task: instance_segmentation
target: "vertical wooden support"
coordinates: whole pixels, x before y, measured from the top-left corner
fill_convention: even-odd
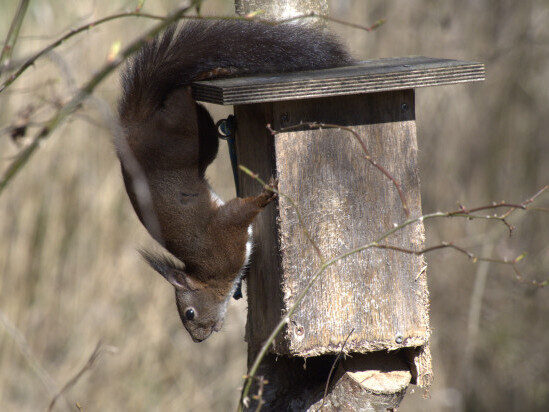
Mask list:
[[[414,87],[484,79],[484,68],[480,64],[418,57],[365,62],[351,67],[273,76],[261,76],[200,82],[193,85],[195,97],[199,100],[235,105],[238,162],[267,179],[273,175],[279,177],[279,191],[285,195],[258,216],[254,230],[255,246],[248,278],[248,321],[246,333],[250,364],[278,322],[286,315],[322,263],[305,232],[305,227],[325,261],[373,241],[406,218],[400,197],[393,183],[366,160],[360,145],[349,131],[340,128],[310,129],[300,123],[325,123],[350,128],[359,135],[374,160],[386,169],[401,186],[412,218],[422,216],[417,161]],[[426,269],[423,257],[384,249],[372,248],[335,261],[316,282],[275,341],[258,372],[269,381],[262,394],[266,409],[325,410],[384,410],[397,407],[410,382],[428,388],[432,375],[428,343],[429,331]],[[424,244],[424,225],[420,222],[408,226],[385,239],[383,243],[407,249],[420,250]],[[252,178],[240,172],[239,179],[242,197],[257,194],[261,188]],[[325,395],[324,390],[333,362],[340,351],[353,354],[353,358],[339,363]],[[273,136],[266,125],[282,132]],[[294,125],[298,130],[283,131]]]
[[[280,20],[290,18],[302,14],[306,14],[312,12],[319,14],[327,14],[328,10],[328,5],[327,0],[275,0],[235,0],[235,10],[238,15],[243,16],[253,12],[262,11],[262,17],[274,20]]]

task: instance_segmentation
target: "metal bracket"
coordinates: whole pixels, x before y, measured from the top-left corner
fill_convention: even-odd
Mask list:
[[[226,119],[222,119],[217,122],[216,126],[218,138],[222,139],[227,141],[228,145],[230,158],[232,167],[235,186],[237,196],[240,196],[239,184],[238,175],[238,165],[236,151],[235,141],[236,123],[236,119],[234,115],[229,115]]]

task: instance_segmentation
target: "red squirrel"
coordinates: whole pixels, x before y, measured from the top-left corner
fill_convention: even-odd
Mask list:
[[[266,189],[256,197],[236,198],[225,203],[213,192],[205,178],[205,170],[218,154],[217,130],[207,110],[192,98],[190,85],[193,81],[209,78],[327,68],[351,64],[352,60],[342,46],[332,36],[314,28],[293,24],[276,25],[249,21],[218,20],[212,21],[199,20],[187,23],[180,28],[170,27],[161,35],[147,43],[127,65],[122,74],[123,91],[119,104],[120,133],[115,142],[126,190],[136,214],[152,236],[170,254],[160,255],[145,251],[141,253],[150,266],[174,286],[178,311],[183,324],[195,342],[200,342],[222,327],[227,305],[249,260],[252,247],[252,223],[256,215],[275,198],[275,193]],[[144,202],[138,195],[138,186],[145,181],[150,202]],[[152,214],[154,219],[147,219],[146,214]]]

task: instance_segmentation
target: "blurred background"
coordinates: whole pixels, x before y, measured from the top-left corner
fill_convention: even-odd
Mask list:
[[[124,410],[147,411],[204,410],[223,411],[235,408],[246,367],[246,345],[243,339],[246,308],[244,300],[231,303],[224,329],[200,345],[194,344],[182,327],[174,306],[172,288],[141,261],[135,249],[153,244],[135,216],[124,191],[111,140],[111,129],[120,88],[117,73],[106,80],[81,110],[51,136],[0,197],[0,410],[43,410],[55,393],[84,366],[99,340],[118,349],[116,353],[105,353],[66,395],[73,409],[76,402],[86,410]],[[521,202],[549,182],[549,9],[548,0],[490,0],[434,1],[332,0],[331,15],[366,26],[384,17],[386,25],[371,33],[339,25],[330,25],[359,59],[419,55],[480,61],[486,63],[487,79],[481,83],[418,90],[416,104],[424,212],[455,209],[458,203],[471,206],[502,200]],[[428,255],[435,382],[429,399],[424,399],[420,390],[406,396],[400,411],[546,411],[549,405],[549,291],[518,282],[509,266],[471,262],[449,250]],[[0,168],[4,168],[36,129],[32,125],[43,121],[102,65],[117,42],[125,46],[155,22],[145,19],[127,18],[101,25],[69,40],[31,68],[0,97]],[[509,220],[518,227],[510,239],[504,225],[488,221],[446,220],[427,224],[427,244],[451,240],[482,255],[509,259],[528,252],[520,267],[526,278],[542,280],[549,278],[549,216],[539,211],[518,212]],[[70,29],[103,16],[135,8],[137,2],[110,0],[80,1],[32,0],[13,57],[16,62],[41,48]],[[222,145],[219,157],[208,172],[214,188],[225,200],[235,195],[226,147]],[[0,2],[0,41],[4,40],[18,1],[7,0]],[[223,15],[233,14],[232,0],[206,0],[201,13]],[[145,2],[144,11],[164,15],[179,4],[175,0]],[[27,137],[10,138],[10,127],[30,122]],[[227,114],[228,110],[211,106],[215,119]],[[60,410],[67,405],[61,399],[56,406]],[[549,204],[547,194],[538,203]]]

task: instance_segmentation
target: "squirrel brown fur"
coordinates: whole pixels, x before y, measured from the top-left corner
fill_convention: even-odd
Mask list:
[[[215,125],[207,110],[192,98],[190,85],[194,81],[207,78],[318,69],[351,64],[352,60],[342,46],[331,36],[319,30],[293,24],[276,25],[249,21],[191,21],[180,28],[170,27],[163,34],[147,43],[128,64],[122,75],[123,91],[119,104],[121,131],[115,142],[127,193],[139,218],[149,232],[170,254],[163,256],[144,251],[143,256],[152,267],[174,286],[177,306],[183,324],[195,341],[202,341],[221,328],[227,305],[250,257],[252,236],[251,225],[255,216],[276,197],[268,188],[256,197],[236,198],[224,203],[213,193],[204,176],[207,167],[217,155],[218,139]],[[144,182],[148,190],[147,196],[140,195],[139,185]]]

